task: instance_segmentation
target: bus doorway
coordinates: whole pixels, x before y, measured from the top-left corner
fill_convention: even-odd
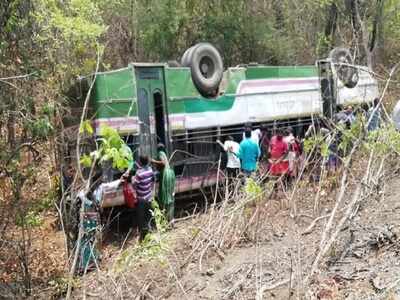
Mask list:
[[[165,112],[162,94],[160,90],[156,90],[153,94],[154,115],[155,121],[155,125],[156,141],[157,143],[161,143],[165,145],[167,144],[166,135],[166,128],[165,117]]]
[[[157,153],[157,144],[162,143],[164,144],[169,155],[169,149],[168,126],[169,128],[166,102],[164,80],[164,70],[162,66],[135,64],[135,74],[137,82],[138,98],[138,107],[137,105],[140,128],[140,153],[146,155],[153,157],[156,157]]]

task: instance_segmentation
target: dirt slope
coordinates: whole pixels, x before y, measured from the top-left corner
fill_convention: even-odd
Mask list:
[[[77,299],[82,298],[85,293],[87,298],[106,299],[116,297],[131,299],[143,294],[146,299],[316,299],[400,299],[400,178],[394,178],[386,183],[384,190],[376,192],[376,196],[364,200],[360,206],[355,217],[342,230],[333,246],[320,265],[316,274],[308,286],[303,285],[319,247],[322,231],[328,218],[321,219],[309,234],[302,234],[314,219],[311,215],[316,186],[310,185],[299,202],[302,212],[297,219],[290,217],[289,210],[281,207],[280,202],[275,200],[264,200],[247,209],[252,212],[257,211],[249,228],[237,241],[223,248],[213,247],[214,240],[208,249],[203,245],[197,248],[193,247],[197,231],[206,231],[205,225],[209,220],[218,218],[217,214],[211,218],[206,214],[177,223],[175,229],[167,233],[168,252],[162,261],[156,259],[131,261],[122,271],[115,268],[119,252],[115,246],[105,250],[105,258],[100,266],[101,271],[88,274],[74,294]],[[321,203],[321,213],[330,214],[337,191],[327,189]],[[124,256],[136,246],[136,238],[130,237],[124,245]],[[208,235],[215,234],[211,231]]]

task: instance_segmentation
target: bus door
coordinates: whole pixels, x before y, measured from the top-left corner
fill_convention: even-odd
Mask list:
[[[157,152],[157,143],[163,143],[166,147],[167,152],[169,148],[168,118],[164,81],[164,71],[163,67],[143,66],[135,66],[135,72],[137,84],[138,112],[138,116],[140,128],[140,145],[139,150],[141,154],[149,155],[154,158]]]

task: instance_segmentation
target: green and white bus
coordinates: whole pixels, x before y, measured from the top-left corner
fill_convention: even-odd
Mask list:
[[[344,49],[334,49],[328,59],[317,61],[315,65],[305,66],[269,66],[252,64],[230,67],[223,71],[222,61],[217,50],[209,43],[200,43],[188,49],[182,57],[181,64],[155,63],[131,63],[126,68],[94,74],[83,78],[75,88],[73,103],[77,107],[85,99],[88,86],[95,80],[90,100],[90,116],[98,136],[103,123],[116,129],[124,138],[132,150],[155,157],[157,143],[161,142],[165,144],[177,177],[176,193],[180,193],[198,189],[215,184],[217,163],[220,151],[215,141],[231,134],[240,142],[245,123],[251,122],[253,127],[268,126],[293,126],[300,136],[314,118],[330,118],[341,106],[371,103],[378,95],[378,84],[366,67],[352,65],[350,53]],[[67,130],[72,123],[66,123]]]

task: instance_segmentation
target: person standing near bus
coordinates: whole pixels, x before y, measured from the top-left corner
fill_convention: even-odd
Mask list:
[[[228,136],[225,141],[223,145],[220,140],[217,140],[217,142],[224,150],[227,154],[227,163],[226,168],[227,172],[227,176],[229,180],[229,183],[237,177],[239,173],[241,165],[240,160],[240,159],[234,154],[239,152],[240,145],[236,142],[234,140],[232,136]]]
[[[140,235],[140,241],[143,241],[150,230],[151,226],[152,210],[152,206],[153,192],[155,179],[153,170],[152,170],[148,156],[144,155],[139,155],[139,165],[134,178],[133,179],[133,184],[135,188],[138,202],[137,207],[137,216]]]
[[[250,128],[245,129],[245,139],[241,142],[239,146],[239,150],[237,154],[241,161],[241,168],[243,172],[247,177],[251,176],[254,171],[256,170],[257,166],[257,162],[261,154],[260,149],[258,144],[252,140],[252,133]]]
[[[261,159],[266,160],[268,157],[268,152],[270,140],[270,133],[268,130],[268,129],[267,125],[263,124],[261,127],[261,137],[259,145],[260,146],[261,154]]]
[[[300,155],[300,145],[298,141],[293,134],[293,130],[292,127],[288,127],[286,131],[287,131],[287,135],[283,138],[283,141],[287,144],[288,148],[288,156],[287,154],[289,166],[288,172],[290,177],[296,177],[297,175],[298,167],[298,163]]]
[[[250,122],[245,124],[245,128],[243,133],[243,137],[242,141],[246,139],[245,134],[246,130],[250,130],[251,134],[251,139],[258,145],[259,145],[262,134],[261,130],[257,128],[253,130],[252,128],[252,124]]]
[[[161,209],[164,210],[168,221],[172,221],[174,217],[175,199],[174,200],[175,192],[175,175],[174,171],[170,166],[168,158],[166,152],[164,144],[160,143],[157,147],[158,155],[157,160],[152,160],[152,163],[156,164],[160,172],[158,192],[158,199]]]
[[[289,163],[287,159],[288,149],[289,151],[288,144],[284,140],[281,132],[279,130],[276,135],[271,138],[270,146],[269,150],[270,156],[270,161],[269,159],[271,165],[270,170],[270,174],[273,176],[286,176],[288,172],[289,168]]]

